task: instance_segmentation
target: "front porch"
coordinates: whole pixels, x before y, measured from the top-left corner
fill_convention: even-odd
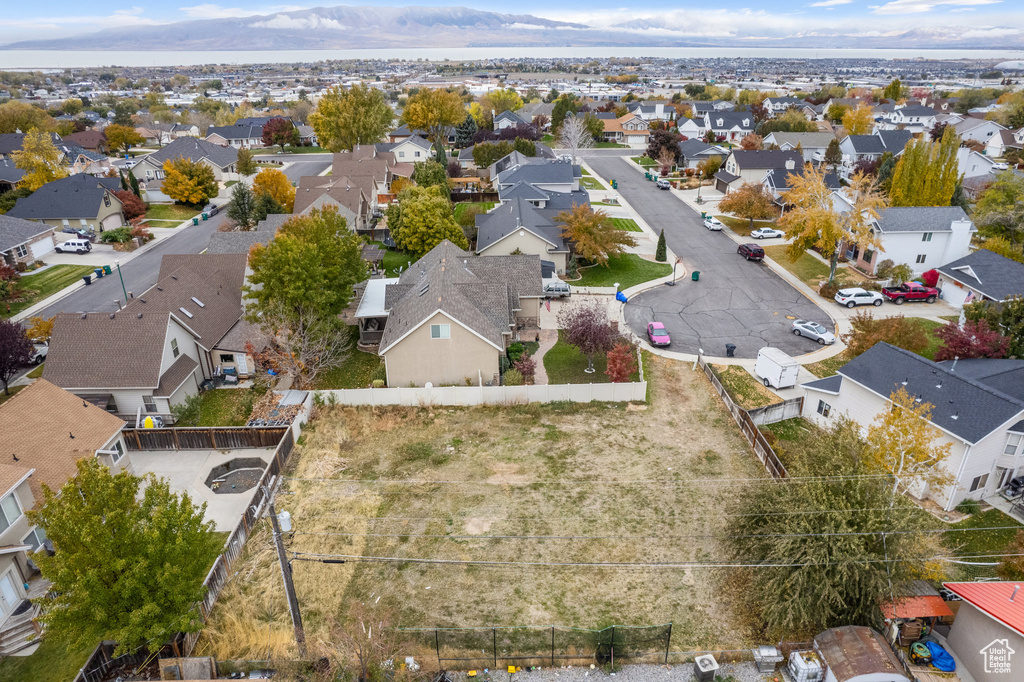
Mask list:
[[[35,601],[45,596],[52,584],[37,574],[29,580],[25,599],[20,602],[12,614],[0,626],[0,658],[7,656],[28,656],[35,652],[41,639],[42,630],[36,619],[41,611],[41,606]]]

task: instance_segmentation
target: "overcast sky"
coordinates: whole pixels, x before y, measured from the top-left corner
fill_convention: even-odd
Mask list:
[[[350,5],[425,6],[464,6],[493,11],[504,10],[608,28],[627,28],[656,35],[692,38],[703,36],[734,36],[739,40],[752,37],[791,38],[803,35],[881,35],[913,29],[937,30],[983,41],[1009,39],[1016,43],[1024,37],[1024,0],[812,0],[804,3],[799,0],[718,0],[711,2],[696,0],[668,4],[648,3],[625,6],[622,0],[563,0],[557,3],[540,0],[523,0],[512,5],[497,6],[492,2],[425,2],[380,0]],[[333,5],[331,1],[274,5],[257,2],[244,8],[232,5],[179,3],[153,0],[109,0],[92,6],[78,0],[50,0],[42,4],[5,0],[0,18],[0,43],[33,38],[68,36],[104,28],[225,17],[242,17]]]

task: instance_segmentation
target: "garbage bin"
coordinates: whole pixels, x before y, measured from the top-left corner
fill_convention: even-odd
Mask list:
[[[736,346],[735,344],[727,343],[725,347],[726,347],[726,357],[734,357]]]
[[[692,281],[698,281],[700,276],[700,271],[693,271],[691,277]]]
[[[617,189],[617,180],[612,179],[614,180],[611,181],[612,187],[613,189]]]
[[[112,270],[110,265],[106,265],[104,267],[103,265],[103,270],[104,274],[108,275],[112,274]]]
[[[85,275],[81,278],[84,280],[85,285],[90,285],[92,276],[90,275]]]
[[[194,226],[198,226],[199,222],[199,218],[195,217],[191,219]]]
[[[205,221],[208,219],[208,214],[205,212],[203,212],[202,215],[202,220]]]
[[[703,211],[702,210],[701,215],[702,220],[703,220],[707,218],[707,213]]]
[[[101,268],[95,268],[94,271],[96,275],[97,279],[102,278],[104,274],[103,269]]]

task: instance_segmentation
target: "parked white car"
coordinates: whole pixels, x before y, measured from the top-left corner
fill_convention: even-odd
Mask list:
[[[783,231],[772,228],[764,227],[752,231],[750,236],[755,239],[780,238],[784,237],[785,235]]]
[[[835,335],[822,325],[812,321],[798,319],[793,322],[792,326],[794,334],[815,340],[821,345],[830,345],[835,343],[836,339]]]
[[[705,218],[703,222],[705,227],[709,230],[714,231],[720,231],[723,229],[723,225],[718,219],[710,215]]]
[[[858,305],[866,305],[881,306],[884,298],[880,292],[870,291],[857,287],[839,290],[835,295],[834,300],[841,305],[852,308]]]

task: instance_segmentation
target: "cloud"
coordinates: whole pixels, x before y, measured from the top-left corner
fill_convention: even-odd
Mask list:
[[[336,20],[323,17],[315,14],[307,17],[292,17],[282,14],[278,14],[266,20],[254,23],[250,25],[255,28],[288,29],[316,29],[345,30],[349,28]]]
[[[119,10],[109,15],[53,16],[22,19],[10,19],[0,18],[0,26],[15,28],[54,28],[64,26],[95,26],[99,28],[107,28],[140,25],[158,25],[170,22],[151,19],[140,16],[142,9],[137,7],[126,10]]]
[[[820,7],[829,8],[840,5],[851,4],[854,0],[823,0],[823,1],[812,3],[808,6],[813,7]]]
[[[873,14],[886,15],[924,13],[940,7],[957,7],[961,8],[997,4],[1003,0],[894,0],[884,5],[875,5],[869,6]]]

